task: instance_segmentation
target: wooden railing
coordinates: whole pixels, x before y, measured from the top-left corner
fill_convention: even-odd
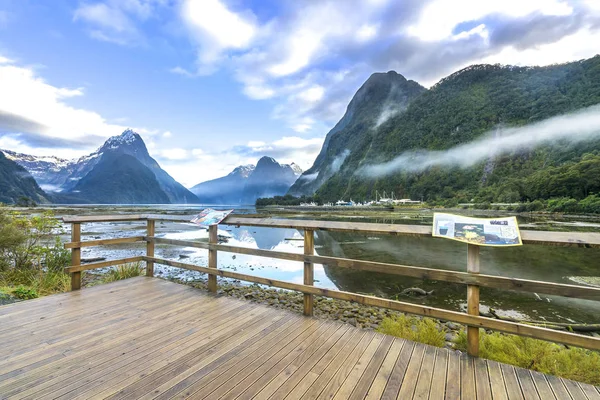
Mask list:
[[[155,237],[155,221],[189,222],[189,216],[152,215],[146,214],[108,216],[64,217],[63,221],[71,224],[72,240],[64,246],[72,250],[72,266],[65,269],[72,277],[72,291],[81,288],[81,271],[89,270],[133,262],[146,261],[146,276],[153,276],[154,264],[161,264],[200,272],[208,274],[208,288],[212,293],[217,291],[217,276],[231,278],[300,292],[304,293],[304,315],[313,315],[313,296],[317,295],[385,308],[407,313],[460,323],[467,326],[468,353],[477,357],[479,350],[479,329],[483,328],[596,350],[600,350],[600,338],[592,337],[521,323],[512,322],[479,316],[479,290],[481,286],[499,289],[537,293],[600,301],[600,288],[547,282],[480,274],[479,246],[467,244],[467,259],[466,272],[462,272],[342,258],[314,255],[314,230],[431,237],[431,228],[426,226],[280,219],[229,216],[220,224],[238,226],[252,226],[276,228],[292,228],[304,231],[304,254],[291,253],[218,244],[217,225],[210,226],[208,243]],[[314,263],[338,267],[456,283],[467,284],[467,313],[448,310],[342,291],[314,287]],[[304,284],[299,284],[217,269],[218,251],[280,259],[304,263]],[[81,241],[81,223],[112,221],[147,221],[147,236],[101,240]],[[600,233],[521,231],[524,244],[532,245],[569,246],[588,248],[600,248]],[[129,243],[146,242],[146,255],[122,259],[86,264],[80,263],[80,251],[81,247]],[[162,244],[208,249],[208,267],[159,258],[154,255],[154,244]]]

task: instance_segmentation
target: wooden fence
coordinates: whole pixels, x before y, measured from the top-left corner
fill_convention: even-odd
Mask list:
[[[300,292],[304,293],[304,315],[313,315],[313,296],[317,295],[385,308],[407,313],[460,323],[467,326],[468,353],[477,357],[479,350],[479,329],[483,328],[600,351],[600,338],[592,337],[522,323],[518,323],[479,316],[479,290],[480,286],[507,290],[539,293],[600,301],[600,288],[480,274],[479,246],[467,244],[466,272],[452,271],[378,262],[314,255],[314,234],[315,230],[427,237],[431,237],[431,228],[426,226],[259,218],[229,216],[220,224],[238,226],[252,226],[276,228],[292,228],[304,231],[304,254],[246,248],[218,243],[216,224],[209,227],[209,243],[193,241],[160,238],[155,236],[155,221],[189,222],[190,216],[153,215],[138,215],[87,216],[64,217],[63,221],[71,224],[72,240],[64,246],[72,251],[72,266],[65,269],[72,277],[72,291],[81,288],[81,271],[89,270],[133,262],[146,261],[146,276],[153,276],[154,264],[161,264],[200,272],[208,274],[208,289],[215,293],[217,289],[217,276],[231,278]],[[314,263],[338,267],[456,283],[467,284],[467,313],[459,312],[348,292],[319,288],[314,286]],[[299,284],[217,269],[218,251],[280,259],[304,263],[304,284]],[[113,222],[118,221],[146,221],[147,235],[103,240],[81,241],[81,224],[93,222]],[[521,231],[523,243],[528,245],[571,246],[586,248],[600,248],[600,233]],[[131,243],[146,242],[146,255],[81,265],[80,254],[82,247]],[[154,244],[176,245],[208,250],[208,266],[201,266],[158,258],[154,254]]]

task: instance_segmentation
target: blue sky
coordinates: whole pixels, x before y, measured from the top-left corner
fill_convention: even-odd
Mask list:
[[[328,130],[340,119],[352,95],[371,73],[392,69],[428,87],[455,70],[481,62],[526,65],[544,65],[590,57],[600,52],[600,0],[519,0],[355,0],[322,1],[162,0],[0,0],[0,147],[36,155],[55,155],[67,158],[83,156],[101,145],[105,139],[131,126],[143,135],[152,156],[174,177],[187,186],[222,175],[241,164],[254,163],[262,155],[270,155],[282,162],[295,162],[305,169],[310,167]]]

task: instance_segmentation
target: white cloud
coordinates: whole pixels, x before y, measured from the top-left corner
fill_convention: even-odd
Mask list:
[[[6,57],[0,56],[0,64],[12,64],[14,61]]]
[[[71,88],[57,87],[48,83],[31,68],[12,64],[0,63],[0,112],[10,117],[10,124],[0,127],[5,132],[36,135],[37,140],[55,140],[67,142],[89,143],[89,148],[93,148],[99,145],[98,141],[94,142],[94,138],[107,138],[123,131],[127,127],[109,123],[100,115],[96,112],[74,107],[68,104],[69,98],[84,96],[84,88]],[[0,123],[8,124],[6,119],[0,119]],[[147,129],[140,129],[141,132],[149,133]],[[20,143],[25,146],[24,140],[20,139]]]
[[[103,2],[92,3],[82,2],[73,14],[73,20],[85,23],[89,27],[88,32],[91,37],[98,40],[110,42],[122,45],[133,45],[142,43],[144,40],[143,36],[136,23],[138,21],[145,21],[152,17],[155,13],[156,8],[165,6],[170,2],[167,0],[107,0]]]
[[[249,18],[231,10],[219,0],[184,0],[181,10],[182,18],[194,38],[200,44],[199,59],[200,66],[206,66],[220,59],[221,54],[224,50],[247,48],[256,34],[256,28],[252,20],[254,16],[248,12]]]
[[[499,14],[511,17],[522,17],[535,12],[539,12],[545,15],[569,15],[574,10],[566,3],[559,0],[504,0],[500,1],[462,0],[435,0],[424,7],[416,23],[407,27],[406,31],[410,34],[417,37],[421,40],[436,41],[450,37],[455,26],[465,21],[473,21],[492,14]]]
[[[199,72],[208,73],[224,67],[241,83],[243,93],[253,99],[275,99],[277,103],[272,116],[285,122],[288,127],[299,133],[310,133],[318,123],[334,124],[342,115],[351,97],[372,72],[393,70],[427,86],[432,85],[444,76],[470,64],[486,62],[529,64],[548,64],[596,55],[597,32],[600,26],[600,0],[455,0],[410,1],[362,0],[303,2],[283,2],[279,14],[262,20],[249,8],[232,8],[238,2],[186,0],[187,9],[201,10],[183,18],[192,28],[192,34],[198,44]],[[227,29],[218,21],[232,20]]]
[[[165,131],[162,135],[163,138],[171,138],[172,136],[172,132],[168,131]]]
[[[170,160],[183,160],[188,159],[190,154],[186,149],[180,148],[172,148],[168,149],[164,149],[160,150],[160,153],[159,153],[161,157]]]

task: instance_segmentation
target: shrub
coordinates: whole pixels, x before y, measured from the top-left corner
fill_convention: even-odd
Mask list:
[[[13,290],[12,295],[17,298],[24,300],[31,299],[39,297],[36,291],[32,289],[23,287],[24,286],[20,286]]]
[[[504,334],[496,332],[489,334],[480,330],[480,357],[481,357],[516,366],[595,385],[600,385],[600,353],[579,348],[567,348],[561,345],[545,341],[513,335]],[[455,348],[466,352],[467,344],[466,334],[463,330],[458,336],[455,343]]]
[[[130,278],[142,275],[146,269],[141,265],[138,261],[137,263],[130,263],[121,265],[116,268],[111,269],[108,273],[103,276],[102,281],[103,283],[107,283]]]
[[[400,316],[387,317],[383,319],[378,329],[379,332],[439,347],[445,346],[445,329],[438,329],[438,325],[435,320],[428,318],[418,318],[413,316],[399,315]]]

